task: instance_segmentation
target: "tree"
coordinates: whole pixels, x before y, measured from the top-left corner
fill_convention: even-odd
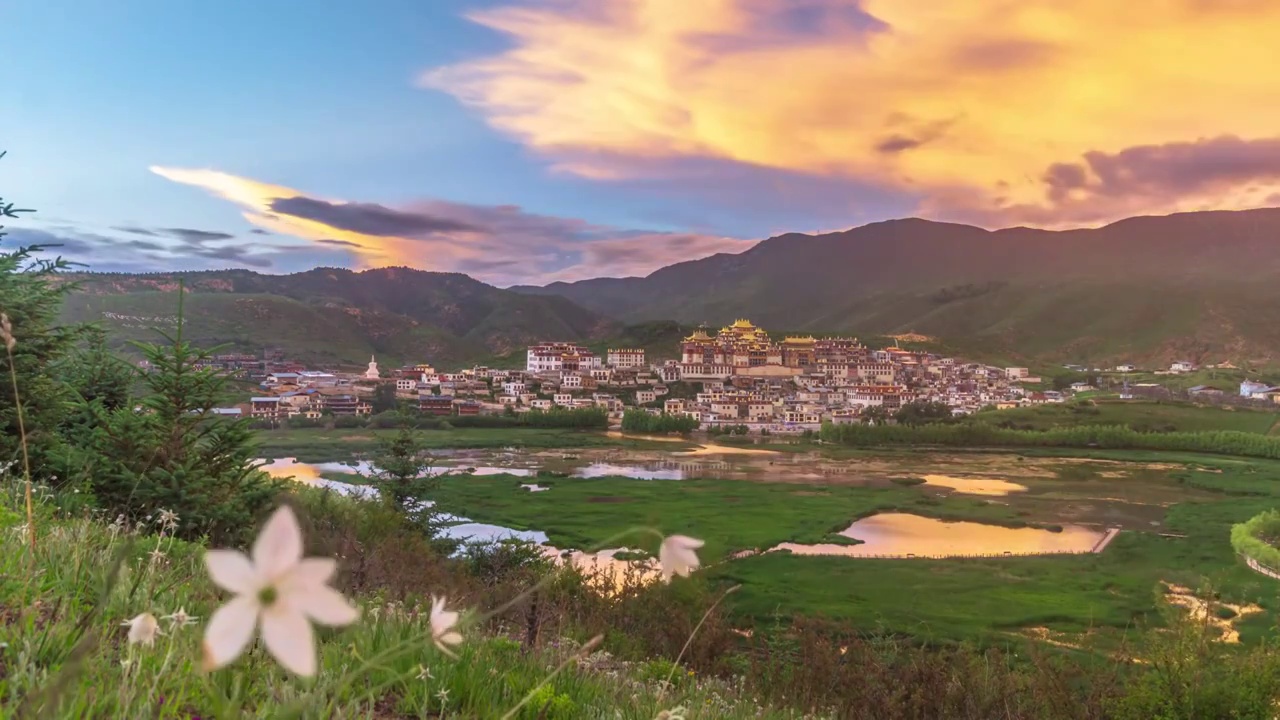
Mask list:
[[[389,439],[379,438],[379,446],[372,459],[376,486],[382,498],[398,510],[405,512],[423,508],[415,508],[428,492],[438,487],[439,481],[438,477],[430,473],[433,463],[426,451],[420,435],[408,425],[404,425]]]
[[[884,407],[879,405],[865,407],[860,414],[864,418],[871,424],[876,425],[886,423],[890,417],[889,411]]]
[[[77,449],[83,448],[92,434],[92,424],[97,416],[104,412],[112,412],[128,406],[132,395],[132,386],[135,380],[135,372],[129,365],[107,349],[104,334],[100,328],[90,327],[85,330],[88,341],[55,366],[55,374],[66,382],[71,396],[70,410],[64,419],[61,434],[67,440],[69,453],[68,470],[79,464],[75,457]],[[71,477],[66,473],[61,477]]]
[[[951,421],[954,416],[950,406],[943,402],[925,401],[915,401],[902,406],[894,417],[900,424],[909,425],[920,425]]]
[[[210,412],[228,397],[228,379],[218,370],[199,366],[221,348],[198,350],[183,338],[182,290],[180,286],[177,331],[172,337],[164,333],[165,344],[134,343],[150,363],[150,370],[141,375],[142,398],[112,409],[81,401],[78,408],[91,414],[93,431],[85,454],[88,482],[100,505],[112,513],[143,521],[163,508],[178,514],[177,534],[191,539],[205,535],[218,544],[244,539],[280,491],[280,483],[259,469],[249,420],[218,417]]]
[[[394,384],[389,382],[382,382],[376,385],[373,396],[371,400],[372,412],[378,414],[396,409],[397,405],[396,388]]]
[[[56,275],[70,265],[59,257],[51,260],[36,257],[48,248],[33,245],[0,252],[0,311],[8,320],[7,337],[0,346],[0,464],[21,457],[20,444],[24,436],[33,472],[47,479],[55,473],[62,443],[57,431],[66,413],[68,395],[66,383],[51,369],[72,350],[79,335],[78,328],[58,325],[58,317],[64,297],[74,286],[57,280]],[[29,210],[21,209],[0,197],[0,218],[15,218]],[[0,225],[0,242],[6,234]]]

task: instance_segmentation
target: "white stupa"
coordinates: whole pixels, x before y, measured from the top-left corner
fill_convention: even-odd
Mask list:
[[[372,356],[365,375],[365,379],[376,380],[380,378],[380,373],[378,369],[377,363],[375,358]]]

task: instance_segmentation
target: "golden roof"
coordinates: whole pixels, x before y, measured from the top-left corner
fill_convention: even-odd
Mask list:
[[[796,336],[786,337],[783,344],[798,345],[808,345],[816,343],[816,339],[811,336],[804,337]]]
[[[742,329],[754,329],[755,326],[748,320],[742,318],[735,320],[732,327]]]

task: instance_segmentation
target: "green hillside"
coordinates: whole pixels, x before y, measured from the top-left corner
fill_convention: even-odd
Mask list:
[[[272,276],[243,271],[137,275],[107,274],[73,274],[66,279],[79,284],[62,311],[66,321],[100,323],[114,346],[127,350],[130,340],[155,340],[157,330],[175,330],[180,278],[188,289],[185,305],[185,335],[202,346],[227,343],[236,351],[257,353],[266,348],[281,348],[292,358],[322,366],[363,366],[373,354],[383,363],[429,362],[447,366],[486,361],[497,355],[518,356],[529,342],[547,339],[590,341],[617,335],[622,326],[560,297],[532,298],[488,286],[465,276],[391,268],[357,273],[347,270],[319,269],[294,275]]]

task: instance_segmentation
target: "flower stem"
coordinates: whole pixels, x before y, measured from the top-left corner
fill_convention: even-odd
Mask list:
[[[10,376],[15,402],[16,415],[23,458],[25,481],[25,499],[29,540],[33,555],[33,562],[37,543],[34,519],[31,471],[23,408],[21,401],[12,348],[6,345],[6,349],[9,362]]]

